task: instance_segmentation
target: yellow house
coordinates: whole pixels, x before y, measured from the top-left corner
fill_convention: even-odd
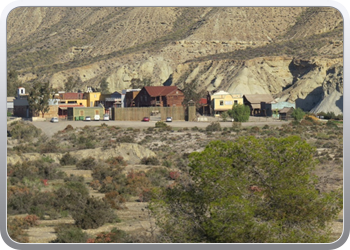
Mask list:
[[[77,105],[81,105],[87,107],[87,100],[85,99],[70,99],[62,100],[62,98],[59,102],[60,105],[67,105],[71,104],[72,105],[76,104]]]
[[[87,101],[87,106],[85,107],[94,107],[98,104],[95,102],[100,102],[101,94],[100,92],[87,92],[89,93],[84,93],[84,96]]]
[[[242,104],[243,106],[243,98],[241,94],[231,94],[227,92],[223,91],[219,91],[211,95],[211,103],[214,113],[215,116],[219,116],[222,112],[232,109],[233,105],[238,104]]]

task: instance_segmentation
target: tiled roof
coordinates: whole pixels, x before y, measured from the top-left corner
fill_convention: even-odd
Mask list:
[[[179,89],[175,86],[146,86],[145,89],[151,97],[161,96],[165,96],[172,92],[173,91]]]
[[[80,99],[84,96],[83,95],[82,93],[62,93],[61,95],[60,93],[60,97],[62,94],[63,99]]]
[[[287,107],[283,108],[283,109],[278,112],[280,113],[288,113],[291,109],[295,109],[292,107]]]
[[[60,107],[58,108],[65,107],[84,107],[84,105],[74,104],[63,104],[58,106]]]

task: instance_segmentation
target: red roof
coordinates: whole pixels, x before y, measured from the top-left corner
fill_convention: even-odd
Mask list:
[[[63,93],[59,95],[62,96],[63,99],[82,99],[83,95],[83,93]]]
[[[202,98],[198,101],[200,102],[198,103],[203,105],[207,104],[207,99],[206,98]]]
[[[165,96],[174,91],[175,90],[180,90],[175,86],[146,86],[145,89],[151,97],[161,96]]]

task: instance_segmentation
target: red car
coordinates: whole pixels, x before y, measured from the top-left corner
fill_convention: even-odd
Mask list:
[[[150,121],[149,117],[145,117],[141,120],[144,122],[149,122]]]

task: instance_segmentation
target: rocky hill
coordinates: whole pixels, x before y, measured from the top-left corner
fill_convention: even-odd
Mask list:
[[[342,78],[333,77],[333,68],[343,64],[343,20],[340,12],[333,8],[309,7],[144,7],[19,7],[10,12],[7,21],[8,62],[9,69],[17,71],[20,82],[49,81],[56,89],[64,89],[64,84],[70,76],[78,82],[76,89],[85,90],[85,86],[99,87],[103,78],[108,82],[110,91],[120,90],[131,86],[133,82],[149,82],[153,85],[177,85],[181,88],[184,83],[195,82],[200,90],[223,90],[245,94],[254,93],[270,93],[280,100],[293,101],[306,110],[315,109],[318,105],[318,111],[327,109],[342,112],[342,108],[333,108],[342,97],[342,88],[336,88],[335,85],[342,85]],[[325,98],[332,95],[329,90],[337,89],[338,94],[331,98]],[[325,88],[325,81],[329,87]]]

